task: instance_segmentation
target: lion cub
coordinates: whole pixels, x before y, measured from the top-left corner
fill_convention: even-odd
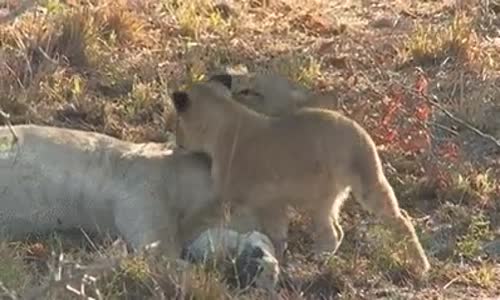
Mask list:
[[[212,175],[217,196],[224,203],[230,203],[231,211],[237,207],[251,209],[258,219],[262,231],[269,236],[280,255],[286,244],[288,223],[286,209],[288,205],[302,208],[312,216],[315,239],[315,253],[335,252],[342,241],[343,233],[338,221],[341,207],[350,190],[364,208],[382,218],[400,237],[409,239],[408,252],[413,271],[423,276],[431,267],[407,213],[400,208],[392,188],[384,175],[380,159],[373,141],[367,132],[356,122],[334,111],[311,108],[303,108],[279,117],[272,117],[256,112],[233,100],[230,92],[231,75],[216,75],[208,81],[195,84],[185,91],[173,91],[172,98],[178,117],[178,145],[188,150],[205,152],[212,157]]]

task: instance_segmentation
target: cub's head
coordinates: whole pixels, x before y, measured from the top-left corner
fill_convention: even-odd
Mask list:
[[[178,90],[172,93],[171,98],[177,115],[176,138],[178,146],[187,150],[207,152],[210,146],[214,141],[225,119],[230,111],[230,107],[232,100],[230,91],[232,80],[231,75],[215,75],[207,81],[194,84],[187,89],[182,91]]]
[[[287,114],[292,112],[306,103],[312,95],[308,89],[300,84],[289,79],[277,73],[269,72],[271,73],[226,74],[220,74],[212,77],[225,78],[224,81],[228,82],[228,77],[231,78],[230,88],[233,99],[254,111],[270,116],[278,116]]]

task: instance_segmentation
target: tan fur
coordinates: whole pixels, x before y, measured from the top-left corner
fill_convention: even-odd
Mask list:
[[[363,207],[384,220],[400,237],[409,239],[409,257],[414,271],[423,275],[431,267],[407,213],[400,209],[395,195],[384,174],[374,143],[366,131],[357,123],[334,111],[309,108],[300,109],[280,117],[270,117],[249,109],[233,100],[230,91],[216,80],[193,85],[186,92],[175,92],[172,97],[178,114],[180,138],[177,143],[186,149],[205,152],[212,157],[212,174],[216,196],[224,203],[230,203],[233,210],[237,210],[241,207],[253,210],[260,222],[261,230],[271,238],[279,254],[283,250],[287,237],[288,222],[285,209],[289,205],[304,209],[311,215],[314,222],[315,252],[335,252],[342,241],[343,233],[338,221],[342,204],[350,189]]]
[[[255,73],[233,74],[226,72],[222,72],[232,77],[231,92],[233,99],[251,109],[269,116],[281,116],[292,112],[300,108],[310,107],[340,110],[341,104],[337,99],[337,92],[333,90],[316,92],[308,89],[304,86],[289,79],[277,73]]]
[[[275,73],[252,73],[250,74],[237,74],[231,75],[232,80],[231,91],[233,99],[256,111],[267,115],[274,116],[282,115],[293,111],[302,106],[306,105],[314,94],[303,86]]]

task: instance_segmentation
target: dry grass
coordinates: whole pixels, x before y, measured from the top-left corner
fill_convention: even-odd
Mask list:
[[[442,25],[430,24],[425,25],[421,24],[417,24],[415,31],[408,40],[406,48],[408,58],[419,64],[438,63],[442,63],[446,59],[459,59],[462,61],[472,61],[477,59],[477,53],[479,45],[479,40],[473,29],[472,19],[464,13],[456,14],[450,21]]]
[[[244,64],[250,71],[275,70],[316,90],[329,90],[338,97],[321,105],[334,106],[357,119],[376,137],[389,175],[404,208],[414,217],[418,233],[431,256],[432,275],[421,283],[411,279],[402,267],[397,243],[381,225],[371,226],[376,220],[364,214],[355,203],[348,202],[342,221],[347,236],[337,256],[323,270],[307,258],[310,240],[305,220],[296,216],[291,226],[290,257],[279,292],[283,299],[310,299],[342,297],[348,299],[417,299],[440,298],[466,299],[493,296],[499,284],[498,257],[484,252],[484,244],[499,239],[500,177],[497,147],[465,126],[452,121],[435,108],[430,108],[429,115],[414,122],[422,108],[415,84],[418,74],[424,74],[428,82],[428,93],[437,97],[443,108],[478,129],[500,140],[500,55],[498,26],[500,17],[492,1],[470,1],[460,8],[435,1],[417,2],[407,5],[395,0],[384,0],[373,6],[365,1],[271,1],[264,6],[258,1],[215,6],[211,0],[181,1],[69,1],[47,0],[8,23],[0,24],[0,107],[11,115],[14,123],[28,122],[94,130],[132,141],[166,141],[173,124],[173,116],[168,94],[172,89],[201,79],[226,65]],[[85,292],[95,298],[110,299],[148,298],[153,299],[262,299],[259,291],[240,292],[225,284],[222,275],[199,269],[185,273],[177,271],[174,263],[133,256],[105,241],[97,250],[85,243],[73,244],[61,238],[0,245],[0,292],[5,300],[52,281],[61,269],[65,275],[80,274],[76,264],[87,265],[97,282],[85,278]],[[83,279],[77,277],[71,281],[72,290],[52,282],[43,299],[78,298]],[[407,134],[418,140],[412,127],[428,132],[431,146],[420,148],[419,152],[401,146]],[[401,101],[390,124],[382,123],[396,98]],[[392,128],[399,133],[398,138],[387,143],[389,132],[380,132],[380,128]],[[450,143],[457,144],[457,155],[441,148]],[[118,258],[122,261],[111,265],[94,263],[102,259],[110,263]]]

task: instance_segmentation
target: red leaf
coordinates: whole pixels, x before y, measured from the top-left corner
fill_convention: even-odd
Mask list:
[[[35,244],[30,245],[28,249],[27,250],[27,254],[32,257],[34,258],[44,260],[42,259],[47,259],[49,255],[49,251],[48,250],[43,244],[39,243],[35,243]]]
[[[387,134],[386,132],[385,138],[384,136],[386,142],[393,142],[395,139],[397,135],[397,132],[391,129],[388,129]]]
[[[416,92],[420,95],[427,95],[428,89],[428,81],[423,74],[420,74],[415,84],[415,88]]]
[[[447,142],[440,147],[438,152],[443,158],[448,159],[452,161],[456,161],[458,158],[459,154],[458,147],[455,143],[449,142]]]
[[[403,143],[402,147],[404,151],[411,152],[418,152],[423,151],[429,147],[430,143],[430,138],[429,133],[423,130],[420,130],[413,134],[412,135],[407,137]]]
[[[427,121],[430,115],[430,106],[425,103],[422,104],[416,107],[416,111],[415,114],[418,120],[423,122]]]
[[[398,135],[396,131],[386,127],[378,127],[378,128],[374,130],[373,135],[376,140],[377,140],[377,144],[382,144],[393,143],[397,137]]]
[[[401,105],[401,96],[399,95],[394,95],[394,96],[390,98],[388,97],[384,100],[388,101],[387,106],[386,104],[387,109],[383,117],[381,122],[383,126],[387,126],[390,122],[391,123],[397,110],[398,110]]]

